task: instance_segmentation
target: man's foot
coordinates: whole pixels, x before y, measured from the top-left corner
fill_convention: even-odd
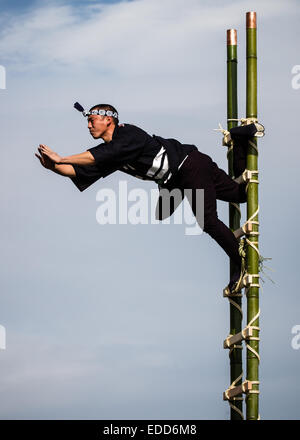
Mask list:
[[[240,269],[233,274],[228,285],[228,288],[231,293],[231,294],[240,292],[243,286],[243,271]]]
[[[253,123],[246,125],[242,125],[235,127],[234,127],[229,130],[232,138],[233,139],[236,137],[260,137],[264,136],[264,132],[265,130],[263,125],[259,123]]]
[[[243,285],[243,278],[245,274],[245,266],[246,250],[245,239],[242,238],[239,243],[239,253],[241,257],[241,264],[236,269],[232,275],[230,279],[230,281],[227,287],[227,289],[231,294],[235,294],[240,292],[244,286]]]

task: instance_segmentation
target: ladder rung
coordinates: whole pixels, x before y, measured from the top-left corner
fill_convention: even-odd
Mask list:
[[[225,341],[224,339],[224,347],[225,349],[229,348],[234,345],[249,337],[253,336],[253,329],[250,325],[250,327],[247,327],[240,332],[234,335],[227,337]]]
[[[235,237],[238,238],[242,237],[243,235],[251,233],[253,228],[251,223],[245,223],[243,226],[236,230],[234,232]]]
[[[250,381],[245,381],[241,384],[243,385],[236,386],[227,390],[223,393],[223,400],[229,400],[238,395],[243,393],[247,393],[250,390],[252,390],[252,382]]]

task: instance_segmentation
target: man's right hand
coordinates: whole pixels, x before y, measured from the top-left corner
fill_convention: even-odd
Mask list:
[[[51,148],[46,145],[42,144],[40,144],[38,148],[39,152],[44,156],[48,156],[51,161],[57,164],[59,164],[60,163],[62,158],[61,157],[58,153],[54,152]]]
[[[44,154],[38,149],[38,150],[40,154],[35,153],[35,155],[39,160],[41,164],[44,168],[49,169],[53,171],[55,168],[55,164],[49,157]]]
[[[44,154],[38,147],[38,150],[40,154],[35,153],[35,155],[39,160],[41,164],[44,168],[49,169],[54,172],[60,175],[72,178],[76,176],[76,174],[73,166],[68,164],[57,164],[52,160],[50,159],[48,155]]]

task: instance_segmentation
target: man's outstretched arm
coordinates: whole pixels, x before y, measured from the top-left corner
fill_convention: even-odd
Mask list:
[[[49,157],[40,152],[40,150],[39,149],[40,154],[35,153],[35,155],[39,160],[41,164],[44,168],[48,169],[60,175],[68,177],[75,177],[76,173],[73,166],[68,164],[57,164],[52,161]]]
[[[80,191],[83,191],[99,179],[103,177],[112,173],[116,169],[112,168],[110,169],[106,168],[101,170],[95,165],[84,166],[75,164],[74,165],[68,164],[59,164],[55,163],[46,155],[42,153],[39,148],[39,154],[36,153],[35,155],[39,160],[43,167],[63,176],[69,177],[75,185]]]
[[[95,160],[92,154],[88,151],[83,152],[78,154],[72,155],[66,157],[62,157],[57,153],[53,151],[47,146],[43,144],[40,144],[38,149],[40,153],[46,156],[53,162],[58,165],[72,164],[77,165],[90,165],[95,164]]]

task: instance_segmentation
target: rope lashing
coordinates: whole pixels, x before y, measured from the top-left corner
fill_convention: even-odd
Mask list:
[[[256,170],[251,170],[245,169],[241,175],[237,177],[234,178],[234,182],[235,181],[238,183],[259,183],[257,179],[253,179],[254,175],[258,176],[258,171]]]
[[[229,357],[232,351],[236,348],[243,349],[242,345],[237,345],[238,342],[242,342],[244,340],[246,344],[247,349],[251,351],[257,358],[260,363],[260,356],[254,348],[249,345],[248,341],[258,341],[261,339],[257,336],[253,336],[253,331],[260,331],[260,327],[251,325],[258,319],[260,313],[260,309],[258,312],[247,325],[242,331],[235,335],[229,335],[226,339],[223,345],[225,349],[230,347]]]
[[[275,282],[264,272],[264,268],[271,270],[273,270],[273,269],[265,265],[264,266],[264,261],[273,259],[271,258],[263,257],[260,253],[257,246],[258,245],[258,241],[249,240],[246,236],[246,243],[254,249],[258,256],[259,260],[259,272],[261,272],[273,283]],[[259,226],[259,221],[254,221],[253,218],[255,218],[259,211],[259,205],[257,209],[255,212],[245,223],[240,229],[242,229],[245,234],[245,235],[252,236],[258,236],[260,232],[256,231],[250,230],[247,231],[247,225],[251,225],[252,227],[252,224],[257,225],[258,228]],[[261,285],[252,283],[250,287],[258,287],[262,288]],[[233,232],[235,235],[240,231],[238,230]],[[258,276],[260,275],[252,274],[251,273],[252,277]],[[261,278],[263,282],[264,282],[263,278]],[[246,294],[248,293],[247,291]]]
[[[242,379],[243,373],[242,371],[241,375],[236,378],[225,392],[223,398],[228,401],[230,407],[240,415],[243,420],[244,418],[243,414],[231,401],[242,401],[243,397],[230,396],[230,391],[234,390],[237,386],[237,382],[238,382]],[[252,330],[260,331],[260,327],[251,325],[258,319],[260,313],[260,309],[257,314],[254,316],[241,333],[245,334],[247,329],[249,329],[249,335],[242,340],[248,341],[255,340],[259,342],[260,338],[252,335]],[[251,385],[259,385],[260,381],[244,381],[238,389],[238,394],[242,392],[247,394],[258,394],[261,392],[258,390],[254,390]],[[247,343],[246,344],[247,349],[251,351],[257,358],[260,363],[260,357],[256,350]],[[230,350],[230,355],[233,349],[238,348],[243,349],[242,345],[234,345]]]
[[[259,154],[257,146],[253,141],[249,140],[248,139],[248,143],[256,150],[257,156]]]
[[[258,274],[248,274],[247,272],[243,278],[243,286],[246,287],[246,295],[251,287],[256,287],[260,288],[261,287],[259,283],[254,281],[255,278],[258,278],[259,280],[260,275]]]
[[[258,390],[254,390],[252,389],[247,392],[250,394],[258,394],[261,392]],[[259,385],[260,383],[260,381],[252,381],[252,384],[255,385]],[[258,419],[259,421],[260,419],[260,415]]]
[[[263,137],[265,134],[265,130],[264,126],[260,123],[259,123],[257,118],[251,117],[247,118],[231,119],[227,119],[228,123],[230,121],[234,121],[241,122],[241,126],[249,125],[251,124],[255,124],[256,130],[256,134],[255,132],[254,137]],[[256,147],[255,145],[254,149]]]
[[[238,382],[242,379],[243,375],[243,371],[238,378],[235,379],[229,387],[224,393],[224,397],[225,396],[227,400],[231,400],[230,399],[229,391],[235,388],[237,384],[237,382]]]
[[[227,297],[229,300],[229,302],[231,298],[236,298],[241,297],[244,295],[240,292],[231,292],[228,286],[225,286],[227,287],[223,289],[223,297]]]
[[[241,410],[235,406],[229,399],[228,402],[232,410],[236,411],[240,416],[242,420],[244,420],[244,416]],[[242,397],[234,397],[230,400],[237,401],[242,401],[245,399]]]
[[[223,347],[225,349],[230,349],[233,347],[237,346],[236,344],[243,341],[244,340],[251,340],[251,338],[255,336],[253,336],[253,331],[258,330],[259,332],[259,328],[248,324],[242,331],[233,335],[231,334],[224,340]],[[239,346],[239,348],[242,347],[243,346]]]
[[[241,317],[242,320],[243,317],[243,313],[242,309],[239,304],[234,301],[230,298],[230,296],[228,296],[229,303],[233,305],[233,306],[237,308],[240,313]],[[242,294],[237,294],[239,295],[231,295],[233,296],[243,297],[242,296]]]
[[[240,235],[235,237],[238,239],[243,235],[247,236],[240,240],[239,248],[239,252],[242,258],[242,264],[240,277],[232,292],[228,287],[223,290],[223,295],[228,297],[230,304],[236,308],[243,319],[243,313],[242,308],[234,299],[242,296],[241,290],[245,286],[247,292],[252,287],[260,287],[259,282],[259,274],[246,274],[246,250],[250,245],[260,257],[258,247],[259,225],[258,217],[259,207],[257,209],[240,228]],[[242,341],[245,340],[246,348],[260,361],[260,357],[258,353],[254,348],[250,346],[251,341],[259,341],[259,336],[253,336],[253,332],[260,332],[260,327],[252,325],[258,318],[260,313],[260,309],[257,314],[250,321],[244,329],[240,333],[233,335],[229,335],[224,342],[224,348],[229,348],[229,358],[236,349],[243,349]],[[239,386],[235,385],[242,380],[243,372],[241,375],[234,380],[222,397],[229,401],[230,408],[244,420],[243,412],[236,406],[235,401],[244,401],[243,397],[236,397],[244,393],[259,394],[259,390],[253,390],[251,385],[259,385],[259,381],[245,381]],[[251,170],[245,169],[241,176],[234,180],[238,183],[246,183],[245,191],[247,194],[250,184],[259,184],[258,175],[258,170]],[[223,135],[223,146],[228,146],[227,155],[228,161],[233,151],[235,140],[231,138],[231,134],[229,130],[225,130],[219,122],[219,128],[214,131],[220,131]],[[240,118],[238,119],[229,119],[226,121],[236,121],[244,125],[255,123],[257,130],[254,137],[260,137],[264,135],[264,127],[258,123],[257,118]],[[258,155],[258,149],[255,139],[248,139],[249,153]],[[231,204],[241,219],[241,210],[239,204],[235,203]]]
[[[234,344],[229,350],[229,357],[230,357],[234,349],[243,349],[243,345],[238,345]]]
[[[261,257],[260,253],[257,246],[258,246],[258,241],[249,240],[247,237],[245,239],[247,244],[253,248],[259,257]],[[259,221],[257,220],[258,221],[252,220],[258,215],[259,209],[259,205],[257,209],[246,222],[245,224],[253,224],[257,225],[258,228],[259,226]],[[249,235],[251,239],[251,236],[258,236],[260,232],[256,231],[252,231],[247,235]]]
[[[239,278],[236,283],[234,288],[231,291],[228,285],[223,290],[223,296],[228,298],[233,297],[242,297],[242,295],[240,292],[243,287],[243,280],[245,273],[245,268],[246,262],[245,260],[246,256],[245,243],[244,239],[241,239],[239,243],[239,254],[241,257],[241,269]],[[239,306],[233,300],[232,304],[236,307],[237,307],[241,314],[242,314],[242,312]]]
[[[235,406],[232,402],[233,401],[242,401],[244,400],[243,396],[239,397],[231,397],[230,399],[228,392],[229,390],[234,389],[237,383],[238,382],[242,379],[243,373],[243,371],[240,376],[236,379],[234,380],[230,386],[224,393],[229,404],[231,409],[232,409],[238,413],[242,419],[243,420],[244,420],[244,416],[241,410]]]
[[[243,173],[239,176],[236,178],[234,178],[234,181],[240,184],[243,183],[247,183],[246,188],[246,193],[248,190],[249,184],[252,183],[258,184],[259,183],[258,178],[258,174],[259,174],[258,170],[251,170],[245,169]],[[256,174],[257,178],[255,179],[253,178]]]
[[[236,379],[234,380],[230,386],[223,394],[223,400],[227,400],[231,408],[237,412],[241,417],[243,420],[244,418],[242,412],[231,402],[234,401],[239,401],[243,400],[243,396],[237,397],[240,394],[245,393],[245,394],[249,393],[252,389],[252,385],[257,383],[258,382],[253,382],[246,380],[240,385],[236,385],[238,381],[242,379],[243,373],[243,371],[240,376]]]
[[[257,215],[259,211],[259,206],[258,208],[254,214],[238,229],[235,231],[234,232],[234,236],[235,234],[236,238],[240,238],[243,235],[254,236],[258,236],[259,234],[259,232],[257,231],[253,231],[252,225],[257,225],[258,228],[259,224],[259,221],[256,221],[252,219]]]
[[[259,225],[259,221],[254,221],[253,219],[258,215],[259,209],[259,205],[257,209],[254,213],[253,213],[245,223],[246,224],[254,224]],[[252,231],[248,234],[251,235],[256,235],[256,232],[254,231]]]
[[[228,122],[232,121],[241,122],[241,125],[248,125],[252,123],[257,123],[258,121],[258,119],[253,117],[249,117],[251,118],[238,118],[234,119],[234,118],[227,119]]]
[[[259,311],[256,316],[252,319],[242,331],[234,335],[230,334],[225,340],[223,345],[225,349],[229,348],[231,349],[235,347],[238,342],[254,340],[259,340],[259,337],[253,336],[253,331],[260,331],[260,328],[257,326],[253,326],[254,321],[259,318],[260,311]]]
[[[257,326],[252,326],[253,323],[259,318],[260,314],[260,308],[258,312],[247,325],[246,328],[250,328],[250,327],[255,330],[260,331],[260,328]],[[260,361],[260,357],[256,350],[247,343],[246,344],[246,348],[249,350],[257,357],[258,361],[259,363]],[[252,336],[250,336],[246,339],[249,341],[253,340],[258,341],[261,339],[257,336],[258,337]],[[258,381],[256,382],[252,381],[253,384],[257,384],[259,383]],[[258,390],[253,390],[253,392],[260,393],[256,391]]]
[[[229,203],[238,211],[240,218],[241,216],[241,210],[239,206],[239,204],[232,202]]]
[[[229,401],[228,401],[231,408],[235,411],[240,415],[242,420],[244,420],[244,418],[243,414],[240,410],[239,408],[238,408]],[[243,400],[243,397],[239,398],[233,398],[233,400]]]
[[[254,124],[256,128],[256,132],[254,135],[254,137],[263,137],[265,134],[265,130],[264,126],[260,123],[259,123],[257,118],[251,117],[247,118],[231,119],[227,119],[228,122],[231,121],[241,122],[241,126],[250,125],[250,124]],[[256,148],[256,144],[255,147],[253,144],[254,148]]]
[[[246,261],[245,260],[246,256],[245,243],[244,239],[241,239],[239,243],[239,254],[241,257],[241,269],[240,276],[237,282],[235,287],[232,292],[232,293],[236,293],[241,291],[241,289],[243,286],[243,279],[245,272]]]
[[[232,147],[232,140],[230,132],[222,127],[221,123],[218,123],[219,127],[218,129],[214,129],[214,131],[218,131],[222,133],[223,135],[223,141],[222,145],[225,146]]]
[[[228,123],[230,121],[234,121],[241,122],[241,126],[243,126],[248,125],[253,123],[256,124],[257,129],[257,133],[253,136],[256,137],[263,137],[264,135],[264,127],[263,125],[258,123],[258,119],[256,118],[240,118],[236,119],[227,119]],[[228,159],[229,154],[233,149],[233,144],[234,142],[231,136],[231,134],[229,130],[223,128],[221,124],[222,123],[218,123],[219,128],[218,129],[214,129],[214,131],[218,131],[222,133],[223,135],[222,145],[228,147],[227,156]],[[258,156],[258,150],[257,146],[253,141],[249,139],[248,142],[255,150]]]
[[[257,244],[258,246],[258,242],[256,241],[251,241],[246,238],[246,240],[247,244],[251,246],[257,253],[260,257],[260,255],[259,251],[256,245]]]
[[[240,219],[241,217],[241,210],[239,206],[239,204],[232,202],[230,202],[230,206],[231,205],[237,210],[239,217]]]
[[[227,287],[223,289],[223,297],[227,297],[229,301],[230,304],[236,308],[239,312],[241,316],[241,320],[243,317],[243,312],[241,306],[235,301],[231,298],[240,298],[244,295],[240,292],[231,292],[228,286],[225,286]]]

